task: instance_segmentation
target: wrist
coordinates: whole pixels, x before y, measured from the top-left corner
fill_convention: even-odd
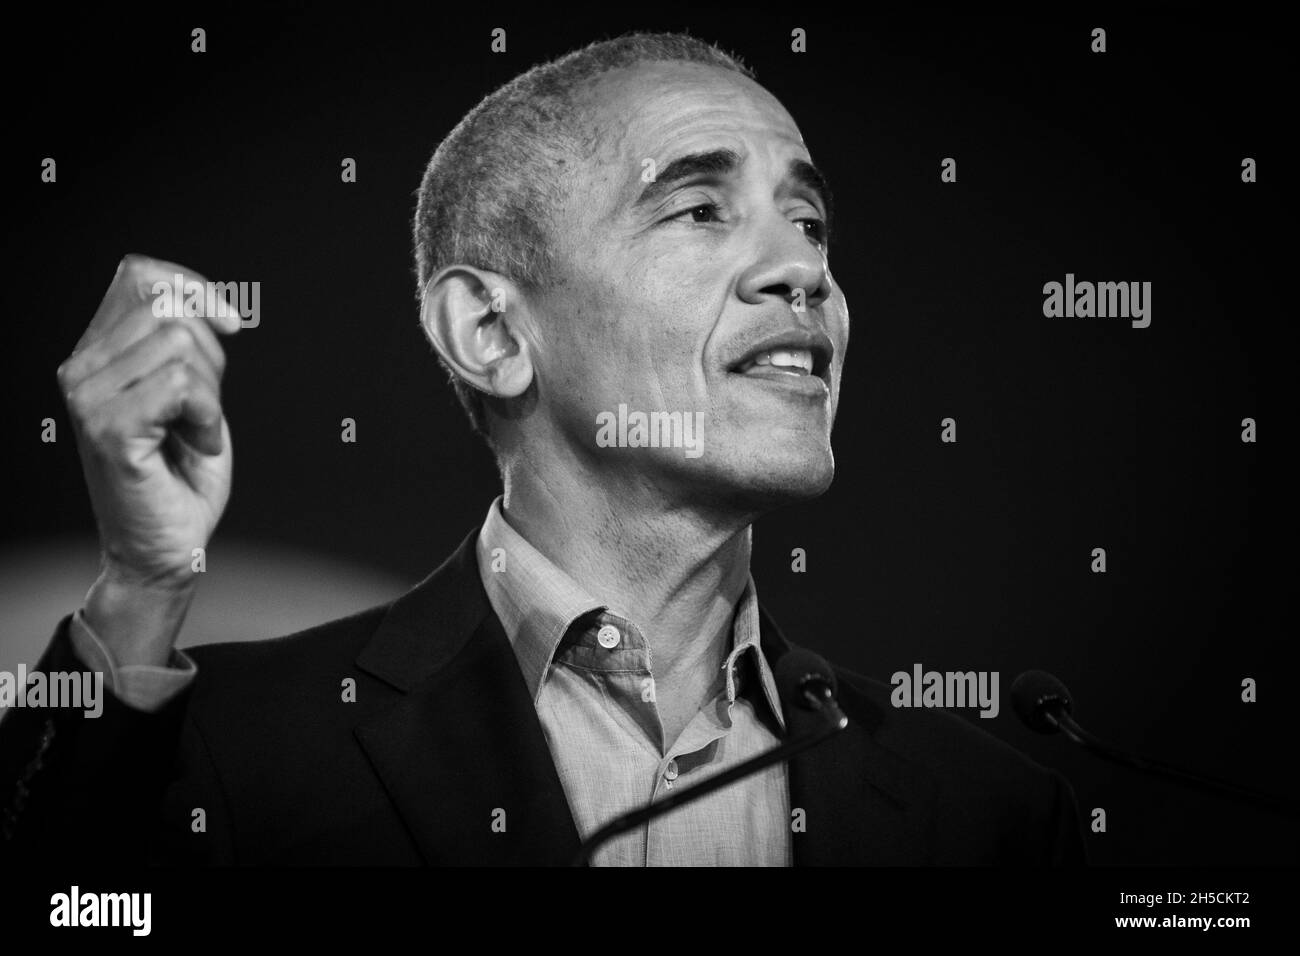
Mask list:
[[[86,596],[83,612],[86,623],[109,649],[118,665],[140,665],[166,666],[196,589],[196,581],[161,584],[128,579],[106,568],[92,585]]]

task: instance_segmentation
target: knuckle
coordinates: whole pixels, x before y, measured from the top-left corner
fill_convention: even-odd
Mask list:
[[[71,416],[75,419],[81,421],[85,420],[90,410],[86,401],[83,389],[74,387],[67,392],[65,398],[65,403]]]
[[[170,350],[186,350],[192,348],[195,344],[195,338],[191,330],[185,323],[175,320],[168,320],[163,326],[161,334],[164,339],[165,346]]]
[[[179,391],[188,389],[191,385],[193,377],[192,369],[184,362],[175,362],[168,366],[166,379],[169,389]]]
[[[101,449],[106,449],[112,446],[114,441],[113,422],[110,416],[96,415],[82,422],[81,431],[92,446]]]
[[[122,260],[115,277],[114,284],[120,287],[129,287],[136,284],[139,277],[140,269],[139,264],[133,258],[129,257]]]
[[[120,272],[125,276],[132,278],[138,277],[147,269],[151,261],[147,256],[135,253],[128,253],[123,258],[119,266]]]

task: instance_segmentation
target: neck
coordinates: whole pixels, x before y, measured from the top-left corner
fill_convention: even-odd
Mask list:
[[[537,472],[522,468],[505,468],[503,512],[508,522],[531,544],[597,599],[641,628],[652,650],[657,688],[682,685],[686,694],[699,681],[711,682],[730,648],[732,618],[748,579],[751,548],[750,518],[684,507],[632,489],[579,481],[540,480]]]

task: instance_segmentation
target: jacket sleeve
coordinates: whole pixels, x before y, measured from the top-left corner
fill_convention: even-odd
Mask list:
[[[187,713],[194,688],[188,685],[152,712],[130,706],[110,691],[106,679],[100,707],[95,711],[69,707],[11,706],[0,720],[0,857],[33,861],[44,866],[74,864],[131,865],[154,863],[191,865],[234,862],[234,846],[220,784],[199,732]],[[70,639],[71,614],[61,621],[49,646],[32,672],[48,675],[82,673],[89,669],[78,657]]]

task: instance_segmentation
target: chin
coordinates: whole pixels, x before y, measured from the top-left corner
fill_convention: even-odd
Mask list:
[[[755,477],[757,486],[767,493],[790,503],[815,499],[827,491],[831,485],[834,477],[834,459],[828,452],[825,457],[792,466],[786,462],[778,463],[763,475]]]
[[[824,445],[819,448],[793,449],[766,448],[759,454],[751,453],[724,461],[713,460],[708,470],[710,474],[708,497],[717,504],[724,504],[731,510],[757,515],[788,505],[815,499],[827,491],[832,484],[835,468],[834,457],[829,447]]]

